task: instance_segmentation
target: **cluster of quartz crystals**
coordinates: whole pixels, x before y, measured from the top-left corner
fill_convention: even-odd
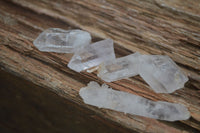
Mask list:
[[[188,79],[180,70],[176,64],[167,56],[157,55],[142,55],[137,52],[133,54],[120,58],[116,58],[115,55],[113,45],[113,40],[109,39],[104,40],[90,44],[91,40],[91,36],[88,32],[80,30],[65,30],[57,28],[50,28],[41,33],[38,37],[34,42],[34,44],[39,50],[43,51],[65,53],[74,53],[74,55],[70,61],[68,67],[73,70],[79,72],[93,68],[99,66],[98,72],[97,76],[107,82],[110,82],[134,76],[139,74],[150,86],[155,92],[160,93],[171,93],[178,89],[183,88],[185,83]]]
[[[158,55],[142,55],[137,52],[133,54],[120,58],[116,58],[113,45],[113,40],[109,39],[104,40],[91,44],[91,36],[88,32],[80,30],[65,30],[57,28],[50,28],[41,33],[36,39],[33,43],[40,51],[63,53],[74,53],[68,65],[69,68],[77,72],[80,72],[85,70],[98,69],[98,77],[107,82],[117,81],[118,80],[134,76],[139,74],[150,86],[155,92],[160,93],[171,93],[178,89],[182,88],[188,80],[187,76],[185,76],[174,62],[168,56]],[[186,109],[181,105],[163,102],[154,102],[128,93],[115,91],[107,87],[101,87],[96,83],[92,82],[85,88],[81,89],[80,94],[86,103],[96,106],[101,107],[112,109],[119,111],[145,116],[158,119],[174,121],[180,119],[180,120],[188,118],[188,113]]]

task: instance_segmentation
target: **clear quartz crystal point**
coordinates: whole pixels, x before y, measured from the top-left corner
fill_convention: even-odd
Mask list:
[[[90,45],[84,46],[86,47],[81,48],[75,52],[74,56],[72,57],[68,65],[69,68],[75,71],[79,72],[93,67],[97,66],[103,62],[105,61],[114,60],[115,58],[115,56],[113,44],[113,40],[109,39],[108,39],[94,43]]]
[[[80,30],[65,30],[58,28],[49,28],[40,34],[33,42],[36,47],[41,51],[51,52],[64,53],[74,53],[77,48],[85,46],[90,44],[91,40],[91,36],[88,32]]]
[[[106,85],[104,84],[101,86],[97,83],[93,81],[88,84],[88,86],[82,88],[79,92],[80,96],[84,99],[84,103],[102,108],[110,109],[118,111],[135,115],[138,115],[147,117],[157,119],[169,121],[184,120],[188,119],[190,116],[190,114],[186,107],[180,104],[171,103],[158,101],[159,102],[155,102],[136,95],[131,94],[126,92],[118,91],[114,90],[110,88]]]
[[[112,61],[104,62],[101,64],[98,70],[98,77],[99,77],[105,81],[108,82],[110,82],[134,76],[138,74],[139,58],[140,54],[137,52],[135,53],[124,57],[118,58]]]
[[[185,83],[188,81],[188,77],[181,72],[181,71],[175,63],[171,58],[167,56],[157,55],[144,55],[140,56],[140,62],[139,73],[142,78],[146,81],[155,92],[160,93],[171,93],[178,89],[183,88]]]

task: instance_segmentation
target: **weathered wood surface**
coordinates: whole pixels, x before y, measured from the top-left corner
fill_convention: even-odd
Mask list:
[[[115,133],[128,133],[132,131],[123,127],[115,122],[110,121],[103,118],[99,116],[93,112],[82,106],[79,106],[76,104],[59,96],[53,92],[46,88],[40,87],[36,85],[31,82],[15,76],[7,72],[0,70],[0,95],[1,93],[0,102],[0,133],[67,133]]]
[[[0,64],[1,68],[43,87],[48,88],[63,97],[78,104],[96,112],[99,116],[116,122],[125,127],[141,132],[171,132],[175,133],[184,132],[200,132],[200,39],[200,0],[168,0],[164,1],[160,0],[78,0],[57,0],[53,1],[49,0],[5,0],[0,2]],[[94,80],[103,83],[103,81],[98,78],[94,72],[90,74],[85,72],[77,73],[71,70],[66,67],[72,55],[70,54],[46,53],[38,51],[33,45],[32,42],[40,32],[49,27],[57,27],[65,29],[69,29],[80,28],[88,31],[93,34],[94,41],[100,40],[106,38],[112,38],[115,42],[115,51],[118,56],[123,56],[131,53],[137,51],[148,54],[162,54],[170,56],[187,74],[190,79],[183,89],[181,89],[171,94],[157,94],[150,90],[148,85],[138,76],[133,78],[121,80],[113,83],[108,83],[113,89],[125,91],[148,98],[155,101],[160,100],[183,104],[188,107],[192,116],[189,120],[174,122],[167,122],[131,115],[126,115],[122,113],[104,109],[100,109],[90,106],[84,104],[78,94],[79,89],[84,86],[90,81]]]

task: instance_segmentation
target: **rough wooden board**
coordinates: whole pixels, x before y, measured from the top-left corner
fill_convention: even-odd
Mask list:
[[[75,102],[81,106],[85,106],[89,109],[93,110],[103,117],[119,123],[125,127],[139,131],[148,132],[197,132],[200,128],[200,60],[200,19],[198,6],[200,5],[198,0],[194,1],[186,1],[179,4],[181,0],[169,1],[149,1],[138,0],[130,1],[126,0],[118,1],[111,0],[107,1],[78,1],[63,1],[65,0],[49,1],[14,0],[12,1],[0,1],[0,8],[0,66],[10,72],[33,82],[38,85],[49,88],[59,95]],[[89,81],[94,80],[103,83],[94,73],[90,74],[85,72],[77,73],[70,70],[66,66],[72,56],[69,54],[44,53],[37,50],[32,43],[33,39],[43,30],[50,27],[59,27],[65,29],[81,28],[87,30],[93,34],[94,40],[98,40],[109,37],[115,40],[115,48],[117,56],[123,56],[135,51],[152,54],[166,54],[173,58],[189,76],[190,80],[186,85],[186,87],[171,94],[157,94],[150,90],[149,88],[140,77],[131,78],[127,80],[122,80],[115,82],[109,84],[112,88],[125,91],[145,97],[154,100],[161,100],[178,103],[182,103],[188,107],[192,116],[191,120],[176,122],[174,123],[155,120],[137,116],[125,115],[122,113],[101,109],[101,110],[84,104],[78,94],[80,87],[85,86]]]
[[[130,133],[131,131],[122,127],[120,125],[104,119],[95,114],[95,112],[89,110],[72,102],[67,100],[52,92],[49,89],[40,87],[32,83],[15,76],[6,72],[0,70],[0,95],[1,93],[0,102],[0,132],[3,133],[54,133],[56,132],[63,133],[67,132],[72,133],[103,133]]]

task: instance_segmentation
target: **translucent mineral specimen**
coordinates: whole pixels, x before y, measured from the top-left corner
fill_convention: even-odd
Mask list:
[[[108,88],[108,86],[104,84],[101,86],[97,83],[93,81],[89,83],[87,87],[83,87],[79,92],[80,96],[84,99],[84,103],[91,105],[96,106],[100,108],[105,108],[114,110],[126,113],[143,116],[152,118],[157,119],[169,121],[184,120],[188,119],[190,117],[190,113],[188,112],[187,108],[180,104],[177,104],[165,102],[158,101],[160,102],[155,102],[132,94],[120,91],[116,91],[110,88]]]
[[[77,48],[85,46],[90,44],[91,40],[91,36],[88,32],[80,30],[65,30],[57,28],[50,28],[41,33],[33,42],[36,47],[41,51],[51,52],[66,53],[74,53]]]
[[[105,81],[110,82],[118,80],[125,78],[126,78],[137,75],[138,73],[139,59],[139,55],[140,55],[137,51],[137,53],[132,54],[124,57],[118,58],[116,60],[105,62],[101,64],[98,70],[98,76]]]
[[[113,42],[111,39],[108,39],[94,43],[90,45],[84,46],[86,47],[81,48],[75,52],[74,56],[72,57],[68,65],[69,68],[78,72],[97,66],[103,62],[106,61],[113,60],[115,59],[115,55],[114,51]]]
[[[140,62],[139,73],[142,78],[148,83],[155,92],[160,93],[171,93],[178,89],[183,88],[185,83],[189,80],[188,79],[187,76],[184,75],[178,67],[173,61],[170,57],[166,56],[158,55],[143,55],[141,56],[140,57]]]

